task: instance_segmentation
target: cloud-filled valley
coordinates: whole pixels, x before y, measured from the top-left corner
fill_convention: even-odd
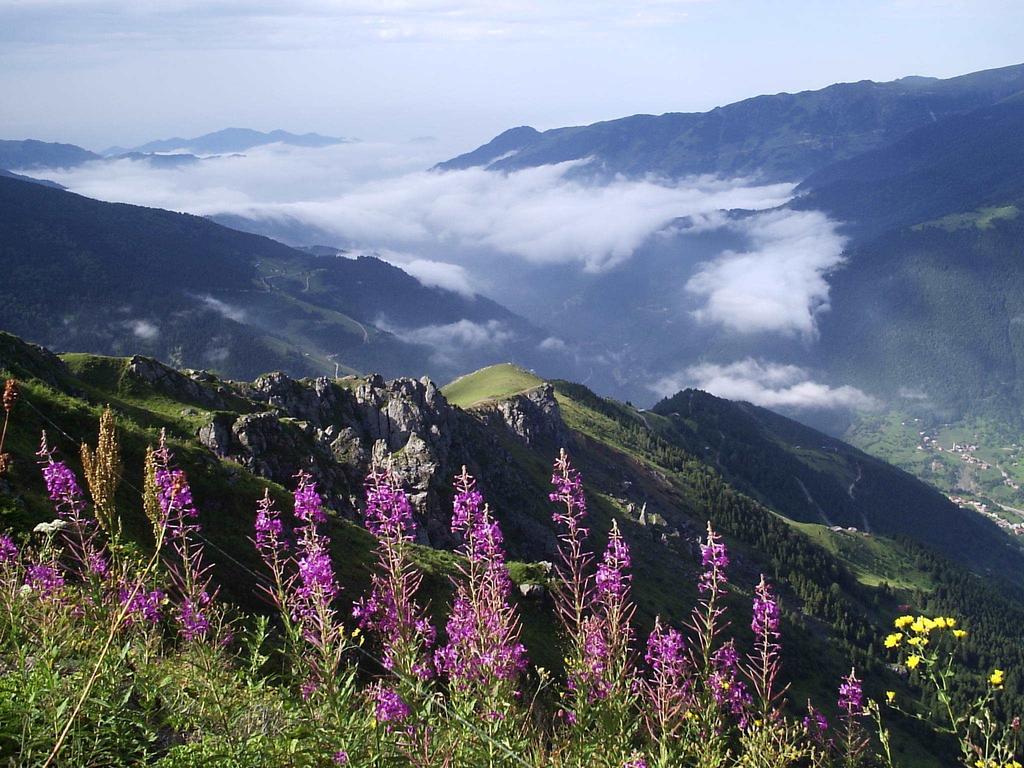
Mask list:
[[[543,301],[569,307],[579,301],[577,280],[630,269],[632,261],[645,259],[645,246],[659,233],[687,267],[673,278],[677,306],[666,309],[694,325],[728,336],[791,338],[814,344],[818,317],[829,309],[829,273],[842,264],[844,241],[834,222],[818,211],[796,211],[783,207],[793,195],[791,183],[759,184],[753,179],[617,177],[599,183],[586,180],[584,159],[500,174],[478,168],[443,172],[426,170],[450,150],[433,141],[396,144],[358,142],[314,149],[268,145],[240,155],[214,157],[173,168],[159,168],[140,160],[108,160],[41,174],[87,196],[207,215],[241,217],[260,231],[300,244],[323,244],[348,249],[351,256],[371,252],[403,269],[423,283],[470,296],[479,292],[531,317],[533,307],[519,306],[510,285],[547,276]],[[669,387],[691,386],[769,406],[865,408],[873,401],[859,390],[822,385],[794,366],[758,363],[743,361],[715,367],[686,359],[643,366],[644,391],[664,394]],[[500,350],[509,335],[500,327],[467,322],[393,330],[403,339],[433,347],[440,358],[455,358],[461,348]],[[602,328],[567,336],[559,327],[548,328],[555,343],[542,348],[602,368],[613,351],[601,349]],[[699,256],[689,252],[688,236],[696,232],[723,232],[737,245]],[[622,295],[623,310],[643,297]]]

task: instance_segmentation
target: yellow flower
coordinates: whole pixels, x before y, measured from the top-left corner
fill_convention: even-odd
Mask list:
[[[957,619],[950,617],[946,617],[945,621],[947,628],[951,629],[955,627],[957,623]]]
[[[908,644],[915,647],[922,647],[928,645],[928,637],[915,636],[908,639]]]
[[[887,703],[891,704],[895,701],[896,693],[890,690],[886,692],[886,697]]]
[[[887,636],[885,640],[885,648],[894,648],[899,646],[903,637],[903,633],[892,633]]]
[[[922,660],[921,656],[915,654],[910,656],[907,660],[907,664],[908,668],[912,670],[916,668]]]
[[[900,617],[895,620],[894,624],[897,629],[902,629],[908,626],[914,622],[914,616],[905,615]]]
[[[942,617],[936,617],[933,622],[935,628],[942,629],[946,628],[947,624],[946,618]]]
[[[916,633],[921,634],[925,634],[933,630],[937,624],[931,619],[924,616],[920,616],[912,622],[911,629]]]
[[[962,629],[954,629],[953,632],[954,638],[961,639],[967,635],[967,631]]]
[[[989,678],[990,684],[994,686],[1001,686],[1004,682],[1005,674],[1003,670],[996,668],[992,673]]]

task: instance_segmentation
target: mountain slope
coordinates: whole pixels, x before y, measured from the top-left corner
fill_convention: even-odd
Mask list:
[[[667,420],[660,424],[660,434],[711,462],[734,487],[758,499],[777,512],[797,521],[856,528],[877,535],[912,538],[981,572],[996,574],[1007,571],[1024,576],[1020,547],[987,519],[958,507],[933,488],[883,462],[829,436],[767,410],[747,403],[730,402],[696,390],[686,390],[657,404],[651,411]]]
[[[346,370],[378,369],[390,374],[427,370],[443,376],[455,373],[451,366],[489,358],[496,348],[483,343],[459,349],[456,340],[441,358],[427,345],[479,327],[499,329],[494,338],[530,350],[545,334],[493,302],[425,286],[402,271],[373,258],[352,259],[306,254],[262,237],[241,233],[198,217],[133,206],[105,203],[14,179],[0,178],[0,266],[6,277],[0,288],[0,325],[43,344],[110,354],[139,350],[192,367],[211,367],[231,376],[250,377],[274,368],[300,374],[335,372],[336,362]],[[375,324],[387,322],[397,333],[384,332]]]
[[[860,238],[895,228],[929,221],[949,214],[1014,203],[1024,199],[1024,183],[1018,170],[1024,165],[1024,96],[964,114],[958,115],[914,131],[890,145],[829,166],[809,176],[797,190],[805,195],[797,202],[800,208],[823,210],[836,218],[850,223]]]
[[[672,177],[709,173],[732,177],[753,176],[773,180],[801,180],[818,168],[886,144],[927,123],[994,103],[1024,90],[1024,64],[946,79],[911,77],[887,83],[866,81],[833,85],[817,91],[760,96],[702,113],[671,113],[659,116],[640,115],[584,126],[553,129],[540,133],[526,127],[512,129],[481,148],[438,165],[439,169],[448,170],[478,166],[504,171],[593,157],[600,172],[633,175],[652,173]]]

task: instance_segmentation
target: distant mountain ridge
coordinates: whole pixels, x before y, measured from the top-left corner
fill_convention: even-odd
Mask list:
[[[244,128],[227,128],[221,130],[190,138],[177,137],[151,141],[133,148],[111,147],[102,153],[106,156],[122,155],[129,153],[155,153],[178,152],[201,154],[211,154],[241,152],[260,146],[275,143],[303,147],[322,147],[352,142],[352,139],[326,136],[314,133],[296,134],[279,129],[267,132]]]
[[[30,139],[25,140],[0,140],[0,168],[7,170],[33,170],[43,168],[52,168],[73,167],[90,161],[103,159],[99,155],[72,144],[46,142]]]
[[[753,176],[771,180],[799,181],[821,167],[894,141],[914,129],[949,116],[988,106],[1024,90],[1024,64],[944,79],[913,77],[882,83],[867,81],[837,84],[819,90],[759,96],[701,113],[669,113],[658,116],[638,115],[582,126],[558,128],[540,132],[528,127],[513,128],[475,150],[437,165],[440,171],[482,166],[499,172],[592,157],[598,172],[638,176],[650,173],[673,177],[708,173],[734,177]]]

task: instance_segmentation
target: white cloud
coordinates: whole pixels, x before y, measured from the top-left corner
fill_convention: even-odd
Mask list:
[[[549,336],[541,341],[538,347],[544,351],[563,351],[567,349],[565,341],[560,338],[553,336]]]
[[[355,255],[363,254],[373,256],[400,268],[416,279],[424,286],[440,288],[458,293],[468,298],[474,297],[477,293],[475,282],[468,270],[461,265],[449,262],[421,258],[414,255],[387,249],[381,249],[370,252],[360,251],[347,255],[355,259]]]
[[[770,332],[816,337],[816,317],[829,308],[829,287],[826,275],[841,264],[845,238],[838,234],[836,223],[819,211],[778,210],[759,214],[739,221],[731,225],[750,239],[750,248],[743,252],[727,251],[701,266],[687,284],[686,291],[705,300],[703,305],[694,315],[703,322],[717,324],[741,333]]]
[[[160,329],[156,324],[144,319],[130,321],[130,326],[133,334],[138,338],[144,340],[151,340],[157,338],[160,333]]]
[[[727,364],[702,363],[688,367],[677,373],[663,377],[651,386],[651,390],[664,398],[688,387],[697,388],[726,399],[750,402],[763,407],[801,410],[844,408],[866,410],[877,408],[879,404],[877,400],[859,389],[848,385],[835,387],[812,380],[806,369],[797,366],[747,359]]]
[[[207,294],[196,296],[196,298],[209,308],[215,311],[228,319],[241,323],[247,322],[246,311],[242,308],[231,305]]]
[[[477,349],[497,347],[513,339],[516,335],[500,321],[495,320],[479,323],[465,319],[453,323],[425,326],[412,329],[401,329],[389,328],[396,336],[408,342],[427,345],[443,352],[455,352],[461,349]],[[388,327],[384,321],[377,324],[383,327]]]
[[[637,180],[615,179],[606,184],[591,184],[572,178],[570,172],[587,161],[574,161],[502,174],[476,169],[446,172],[410,171],[426,165],[423,145],[368,145],[357,143],[325,148],[263,147],[240,157],[221,157],[176,170],[155,169],[142,162],[93,163],[59,172],[47,172],[46,176],[86,196],[206,214],[229,213],[260,219],[296,219],[337,236],[338,242],[357,247],[391,248],[399,252],[427,248],[473,249],[508,254],[535,264],[579,263],[588,271],[601,271],[626,261],[645,240],[680,217],[689,216],[709,227],[719,210],[771,208],[787,201],[793,188],[789,183],[760,186],[744,181],[703,177],[672,181],[653,178]],[[422,264],[415,267],[432,278],[442,271],[437,265]],[[450,268],[444,279],[451,283],[462,279]]]
[[[442,173],[426,172],[370,183],[331,200],[249,209],[248,215],[283,213],[302,218],[317,226],[363,242],[389,241],[405,247],[426,243],[499,251],[539,264],[578,262],[589,271],[599,271],[625,261],[648,237],[678,217],[728,208],[765,208],[786,201],[792,187],[787,184],[758,187],[704,178],[672,183],[649,180],[618,179],[604,185],[589,184],[566,177],[568,172],[581,164],[575,161],[502,174],[475,169]]]

